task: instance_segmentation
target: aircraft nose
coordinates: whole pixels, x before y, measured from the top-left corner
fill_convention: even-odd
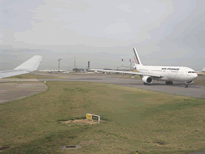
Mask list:
[[[198,74],[196,73],[193,74],[194,79],[198,77]]]

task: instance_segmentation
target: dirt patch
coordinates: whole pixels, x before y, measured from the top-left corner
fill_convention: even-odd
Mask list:
[[[163,142],[153,142],[159,145],[165,145],[167,143]]]
[[[69,123],[73,123],[84,124],[98,124],[99,122],[98,121],[94,121],[93,119],[93,121],[85,119],[78,119],[74,120],[65,121],[61,122],[67,124]],[[101,123],[106,121],[100,120],[100,124]]]
[[[0,147],[0,151],[10,148],[9,146],[2,146],[4,147]]]

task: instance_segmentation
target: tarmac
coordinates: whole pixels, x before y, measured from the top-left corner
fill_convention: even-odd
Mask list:
[[[144,85],[142,81],[138,79],[134,79],[130,78],[128,79],[120,78],[110,75],[69,75],[69,78],[53,78],[53,80],[51,75],[50,77],[52,78],[48,79],[39,79],[36,81],[70,81],[87,82],[91,82],[106,83],[120,85],[128,87],[130,87],[142,89],[154,91],[166,93],[177,95],[187,96],[197,98],[205,99],[205,86],[201,86],[192,84],[187,88],[184,88],[184,83],[180,83],[176,82],[175,81],[173,85],[166,85],[164,82],[160,81],[153,81],[155,82],[151,85]],[[15,81],[15,79],[0,79],[0,81],[5,81],[3,82],[10,81]],[[18,81],[28,81],[28,79],[18,79]],[[62,75],[57,75],[60,76]],[[1,100],[1,96],[0,98]]]
[[[46,90],[47,90],[47,86],[41,82],[35,79],[24,79],[24,82],[6,83],[0,83],[0,104],[13,101],[16,100],[28,97],[42,92]],[[9,79],[12,81],[21,81],[23,80],[15,79]],[[0,81],[2,82],[1,79]]]

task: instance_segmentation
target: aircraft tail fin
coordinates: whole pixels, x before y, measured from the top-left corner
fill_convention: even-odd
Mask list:
[[[43,57],[39,55],[36,55],[34,56],[20,65],[13,70],[23,70],[31,72],[29,71],[33,71],[37,70],[38,67]]]
[[[135,65],[139,65],[143,66],[143,64],[141,62],[137,52],[136,48],[133,48],[134,54]]]

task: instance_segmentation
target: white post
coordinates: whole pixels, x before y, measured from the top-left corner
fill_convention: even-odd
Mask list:
[[[100,116],[98,116],[98,124],[100,121]]]

